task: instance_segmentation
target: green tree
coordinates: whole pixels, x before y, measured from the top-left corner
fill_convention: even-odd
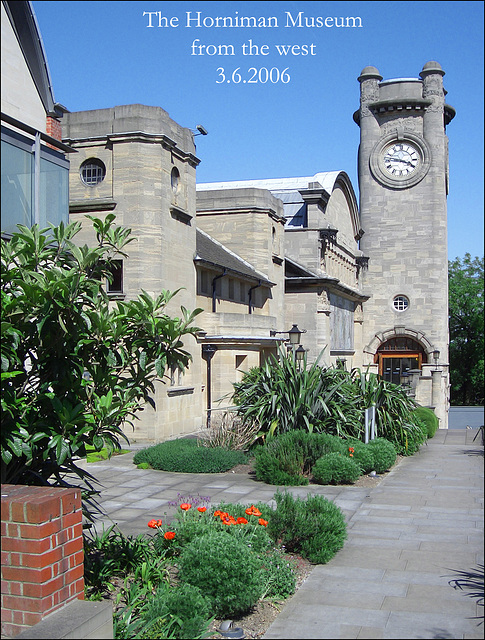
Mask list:
[[[69,486],[67,477],[88,480],[92,477],[75,465],[75,457],[83,453],[86,445],[93,445],[98,451],[106,445],[111,452],[120,448],[120,439],[128,440],[121,428],[131,423],[146,402],[153,403],[154,380],[163,378],[168,367],[188,367],[190,355],[184,348],[182,338],[198,331],[191,323],[200,310],[191,313],[181,306],[182,318],[171,318],[164,309],[177,292],[163,291],[154,299],[143,291],[136,299],[111,303],[103,287],[106,278],[110,278],[110,264],[113,259],[126,255],[125,248],[132,241],[131,230],[114,226],[115,215],[109,214],[104,221],[91,217],[98,243],[92,248],[76,245],[74,240],[81,227],[79,222],[43,230],[21,226],[11,239],[2,243],[1,278],[1,345],[2,427],[1,434],[2,482],[17,484],[51,484]]]
[[[451,405],[483,405],[484,399],[484,259],[479,257],[472,258],[470,254],[466,253],[463,259],[457,258],[449,263],[449,311]]]

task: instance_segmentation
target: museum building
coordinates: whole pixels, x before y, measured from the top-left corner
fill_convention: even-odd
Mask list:
[[[311,176],[295,177],[289,163],[287,178],[196,184],[198,160],[193,131],[178,124],[161,108],[137,104],[73,113],[54,102],[45,65],[35,78],[32,104],[43,122],[19,116],[14,74],[4,82],[11,87],[10,100],[2,100],[2,146],[10,153],[40,153],[39,160],[55,164],[59,186],[57,216],[63,220],[69,171],[69,219],[83,222],[79,243],[91,243],[95,237],[85,214],[101,217],[114,212],[117,224],[131,228],[138,242],[130,244],[129,257],[117,260],[113,279],[106,287],[112,300],[135,298],[142,289],[155,296],[163,289],[180,290],[166,311],[177,316],[181,307],[204,309],[196,324],[202,328],[196,339],[188,337],[185,347],[193,357],[188,371],[169,371],[163,383],[156,384],[155,410],[147,406],[129,439],[159,441],[198,431],[231,405],[230,392],[246,371],[288,347],[290,334],[299,333],[300,347],[292,347],[311,362],[319,358],[322,365],[368,370],[407,387],[419,404],[433,408],[446,429],[449,403],[447,253],[448,144],[446,128],[455,111],[445,103],[444,72],[436,61],[426,63],[417,78],[383,79],[375,67],[365,67],[360,76],[360,104],[353,121],[361,128],[358,155],[359,201],[346,171],[320,171]],[[37,189],[37,208],[13,211],[7,222],[42,223],[42,197]],[[15,200],[14,186],[22,172],[18,159],[1,178],[10,187],[9,202]],[[7,43],[18,59],[25,53],[14,40],[20,37],[13,27]],[[62,142],[47,133],[50,120],[62,127]],[[8,8],[31,3],[1,3]],[[15,16],[9,15],[10,24],[15,27]],[[33,68],[25,65],[26,76]]]

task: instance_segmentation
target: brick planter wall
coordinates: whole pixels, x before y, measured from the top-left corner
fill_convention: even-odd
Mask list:
[[[27,627],[34,625],[47,615],[73,599],[84,599],[84,578],[81,494],[80,490],[49,487],[34,487],[18,485],[1,485],[1,528],[2,540],[1,563],[1,619],[2,635],[15,636]]]

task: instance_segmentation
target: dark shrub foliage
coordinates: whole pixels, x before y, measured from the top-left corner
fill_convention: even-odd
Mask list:
[[[438,418],[432,409],[425,407],[417,407],[413,412],[413,417],[418,419],[425,424],[427,431],[427,437],[432,438],[435,434],[439,426],[439,422]]]
[[[287,492],[283,493],[278,491],[274,496],[277,506],[274,513],[269,521],[268,530],[274,540],[279,540],[289,552],[299,553],[314,563],[321,564],[328,562],[343,545],[347,536],[345,519],[341,510],[333,503],[322,496],[317,496],[308,495],[306,499],[295,498]]]
[[[384,438],[376,438],[371,441],[367,445],[371,451],[374,459],[374,468],[377,473],[381,473],[387,471],[395,463],[397,456],[396,450],[393,444]]]
[[[180,576],[181,580],[199,588],[204,595],[210,599],[212,608],[216,615],[225,618],[247,612],[257,601],[262,594],[261,573],[261,562],[245,543],[224,532],[214,532],[194,539],[185,549],[179,558]]]
[[[167,441],[137,452],[133,459],[134,465],[146,462],[150,464],[152,468],[159,470],[186,473],[215,473],[224,472],[239,464],[245,464],[249,458],[241,451],[233,451],[218,447],[211,448],[198,445],[197,439],[189,438],[184,438],[176,440]]]
[[[320,458],[315,464],[313,468],[313,480],[319,484],[352,484],[361,476],[361,470],[359,464],[350,457],[337,453],[330,453]]]
[[[204,596],[198,588],[189,584],[183,583],[177,586],[169,588],[165,585],[159,589],[150,603],[144,616],[145,622],[154,622],[161,618],[165,620],[171,617],[174,621],[172,629],[173,638],[187,640],[200,637],[206,628],[211,614],[210,605],[210,600]],[[145,637],[168,637],[161,635],[156,635],[156,624],[152,630],[152,634]]]
[[[323,433],[310,433],[301,429],[284,433],[272,438],[268,438],[265,445],[258,447],[255,451],[255,461],[254,465],[256,476],[259,480],[275,485],[303,485],[308,484],[308,476],[315,462],[322,456],[328,453],[338,451],[344,453],[346,444],[339,437]]]

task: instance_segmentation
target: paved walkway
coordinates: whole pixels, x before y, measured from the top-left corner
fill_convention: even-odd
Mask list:
[[[483,638],[484,625],[478,626],[474,616],[483,615],[483,609],[463,591],[455,590],[447,584],[454,576],[452,570],[467,571],[483,563],[483,447],[474,438],[476,430],[440,430],[417,455],[405,459],[374,488],[313,486],[291,488],[292,494],[304,496],[310,491],[326,496],[342,508],[348,522],[348,538],[343,549],[326,565],[317,565],[306,581],[284,607],[265,635],[265,639],[384,638]],[[271,502],[276,488],[237,474],[176,474],[137,469],[132,465],[133,453],[85,466],[103,485],[100,502],[111,518],[99,524],[107,526],[114,521],[127,536],[147,532],[146,524],[150,519],[168,517],[175,509],[167,504],[179,496],[198,495],[210,498],[213,505],[223,501],[248,504],[260,501]]]

